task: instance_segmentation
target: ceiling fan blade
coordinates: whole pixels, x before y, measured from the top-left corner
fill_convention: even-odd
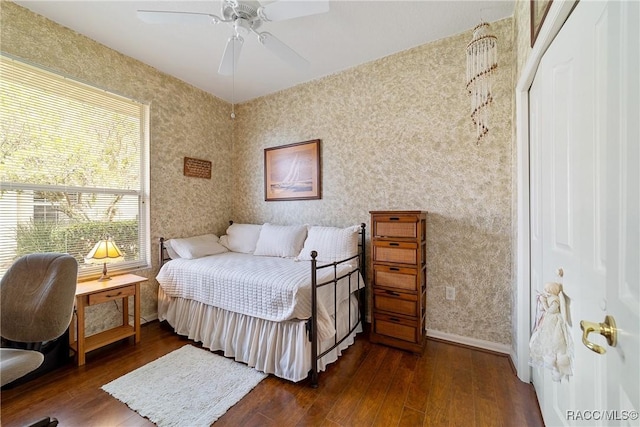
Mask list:
[[[312,0],[298,1],[280,0],[259,8],[258,11],[259,16],[264,20],[269,21],[279,21],[317,14],[325,13],[329,11],[329,0]]]
[[[303,69],[309,66],[309,62],[274,36],[266,31],[260,34],[259,39],[260,43],[281,59],[298,69]]]
[[[244,40],[241,36],[234,35],[228,39],[219,68],[218,73],[222,75],[233,75],[238,63],[239,57]]]
[[[207,24],[220,22],[222,20],[215,15],[212,14],[189,12],[157,11],[145,10],[138,10],[137,15],[140,20],[146,23],[154,24],[177,23],[200,24]]]

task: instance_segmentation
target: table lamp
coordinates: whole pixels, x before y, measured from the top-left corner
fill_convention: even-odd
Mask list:
[[[98,241],[90,252],[85,258],[85,262],[91,264],[98,264],[103,263],[103,269],[102,276],[97,280],[100,281],[112,280],[107,274],[107,263],[111,263],[123,261],[124,257],[122,253],[115,243],[109,238]]]

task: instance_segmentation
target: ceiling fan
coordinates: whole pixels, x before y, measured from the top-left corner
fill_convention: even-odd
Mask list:
[[[257,36],[259,43],[285,62],[297,68],[302,69],[309,65],[308,61],[270,33],[258,31],[263,22],[280,21],[328,12],[329,8],[329,0],[311,0],[298,1],[280,0],[262,6],[258,0],[223,0],[221,12],[222,17],[207,13],[166,11],[138,10],[137,14],[140,20],[147,23],[189,23],[193,24],[226,23],[232,27],[232,34],[228,40],[219,66],[218,73],[224,75],[234,75],[244,41],[243,37],[251,33]]]

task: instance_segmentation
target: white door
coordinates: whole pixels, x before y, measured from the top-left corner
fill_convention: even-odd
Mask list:
[[[640,59],[640,2],[599,2],[582,0],[577,6],[543,57],[530,92],[530,164],[532,320],[534,316],[536,292],[541,292],[546,282],[560,281],[569,300],[570,330],[574,347],[574,375],[560,383],[552,381],[549,369],[533,368],[532,376],[545,422],[549,426],[562,425],[638,425],[637,412],[640,408],[640,344],[638,339],[640,326],[640,237],[640,152],[639,147]],[[592,332],[586,339],[605,348],[606,354],[597,354],[583,345],[580,320],[603,323],[606,315],[612,316],[617,324],[618,333],[615,347],[609,346],[603,336]]]

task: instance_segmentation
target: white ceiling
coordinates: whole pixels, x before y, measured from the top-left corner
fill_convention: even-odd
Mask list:
[[[217,71],[227,39],[232,33],[231,26],[223,23],[198,26],[186,24],[145,24],[136,17],[138,9],[201,12],[221,15],[222,0],[196,1],[26,1],[16,1],[16,3],[124,54],[137,59],[229,102],[239,103],[328,75],[435,40],[463,32],[472,28],[482,20],[491,22],[513,15],[515,0],[429,1],[331,0],[329,13],[264,24],[259,30],[268,31],[308,60],[312,65],[303,71],[294,69],[260,45],[252,35],[246,35],[235,78],[219,75]],[[272,1],[262,0],[263,5]]]

